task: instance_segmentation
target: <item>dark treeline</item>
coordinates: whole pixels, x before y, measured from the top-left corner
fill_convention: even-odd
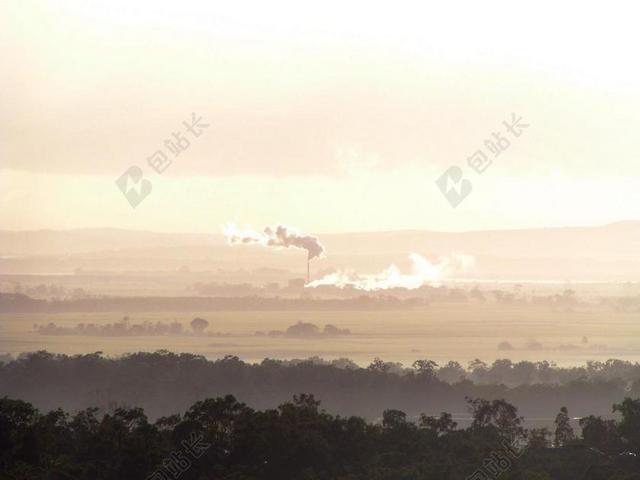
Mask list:
[[[425,285],[417,289],[396,288],[380,291],[366,292],[352,288],[339,288],[332,286],[325,286],[309,289],[302,287],[295,289],[270,291],[267,287],[257,288],[245,283],[218,289],[201,289],[194,286],[197,296],[112,296],[91,294],[79,287],[61,296],[62,287],[39,285],[10,293],[0,291],[0,313],[123,312],[165,311],[270,310],[347,310],[370,309],[403,309],[427,306],[431,303],[468,303],[479,304],[490,303],[509,306],[515,305],[541,307],[556,311],[571,312],[575,309],[589,305],[600,305],[618,313],[640,313],[640,295],[599,297],[589,300],[578,298],[574,290],[564,289],[561,293],[540,295],[496,289],[482,290],[476,287],[469,289],[442,286],[436,287]]]
[[[38,480],[128,480],[138,479],[161,480],[181,479],[188,480],[449,480],[501,478],[511,480],[638,480],[640,476],[640,400],[626,399],[612,408],[620,414],[620,421],[607,421],[593,415],[581,419],[582,435],[577,435],[568,423],[569,413],[565,407],[555,411],[554,429],[525,429],[516,407],[503,400],[467,399],[467,407],[472,420],[468,428],[459,428],[450,414],[422,415],[413,423],[402,410],[388,409],[381,412],[381,421],[372,423],[357,417],[340,417],[326,413],[312,394],[301,394],[273,409],[254,410],[229,395],[195,402],[183,415],[175,414],[150,422],[141,408],[119,407],[101,415],[96,408],[89,408],[71,415],[59,409],[43,414],[25,401],[0,398],[0,478]]]
[[[522,305],[547,308],[557,311],[568,311],[587,304],[577,298],[573,290],[566,290],[561,294],[529,296],[501,290],[482,291],[476,288],[468,291],[458,288],[422,286],[418,289],[395,288],[380,292],[364,292],[359,290],[321,287],[310,289],[300,288],[293,297],[284,297],[276,295],[255,294],[252,289],[243,294],[230,295],[223,291],[214,295],[198,296],[118,296],[90,295],[82,291],[67,297],[34,298],[19,292],[9,293],[0,292],[0,313],[61,313],[84,312],[123,312],[209,311],[290,310],[353,310],[408,309],[426,306],[433,302],[482,304],[488,302],[503,305]],[[640,297],[612,297],[601,299],[597,302],[617,312],[640,312]]]
[[[187,312],[198,311],[248,311],[261,310],[265,311],[296,310],[369,310],[413,308],[429,304],[425,298],[415,298],[401,299],[391,296],[369,296],[363,295],[353,298],[335,299],[287,298],[254,296],[234,297],[197,297],[191,296],[169,297],[112,297],[100,296],[72,299],[34,299],[23,294],[9,293],[0,293],[0,313],[61,313],[84,312],[174,312],[183,311]]]
[[[553,420],[548,413],[565,404],[576,418],[592,414],[611,417],[610,406],[627,396],[640,397],[639,365],[613,360],[605,363],[591,362],[585,367],[561,369],[546,363],[497,361],[491,366],[475,360],[466,370],[453,361],[440,367],[428,360],[417,360],[411,369],[377,359],[367,368],[361,368],[345,358],[328,362],[317,359],[286,361],[267,359],[257,364],[245,363],[233,355],[214,361],[193,354],[159,351],[154,353],[135,353],[116,358],[105,357],[100,353],[71,356],[41,352],[22,355],[16,360],[0,365],[0,394],[23,399],[44,410],[62,408],[73,411],[96,405],[104,409],[125,405],[141,406],[153,419],[183,410],[200,399],[230,394],[256,409],[273,408],[300,392],[313,392],[329,412],[342,415],[355,415],[374,420],[391,404],[414,418],[423,412],[434,414],[446,410],[456,415],[462,425],[467,421],[465,397],[503,398],[517,406],[524,415],[538,426],[549,425]],[[513,386],[504,385],[508,380]]]

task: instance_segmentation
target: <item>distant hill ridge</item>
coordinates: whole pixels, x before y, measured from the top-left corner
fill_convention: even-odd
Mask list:
[[[328,255],[363,255],[383,253],[405,255],[412,251],[444,255],[452,251],[460,251],[475,255],[485,255],[503,257],[575,258],[580,257],[604,260],[640,260],[640,221],[623,221],[600,226],[448,232],[411,230],[328,234],[318,234],[326,247]],[[225,242],[220,232],[214,230],[211,234],[195,233],[167,233],[107,228],[90,229],[14,231],[0,229],[0,256],[23,255],[63,255],[114,251],[128,249],[150,249],[184,247],[203,247],[216,248],[225,247]]]

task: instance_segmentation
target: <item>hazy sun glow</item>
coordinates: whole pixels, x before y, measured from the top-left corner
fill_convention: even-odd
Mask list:
[[[0,83],[0,187],[0,224],[10,229],[97,227],[106,226],[173,231],[208,231],[229,220],[265,225],[279,217],[308,231],[330,232],[362,230],[421,229],[457,230],[602,223],[640,217],[640,198],[635,179],[640,173],[640,137],[628,133],[640,130],[640,63],[633,61],[639,41],[636,6],[622,8],[581,5],[579,15],[573,5],[542,2],[528,5],[499,2],[408,3],[402,7],[327,1],[313,8],[294,2],[87,2],[5,1],[0,8],[0,55],[7,67]],[[453,211],[433,184],[449,165],[463,165],[514,111],[532,126],[482,174],[466,171],[474,187],[470,198]],[[211,125],[159,175],[146,162],[194,112]],[[139,165],[154,187],[148,199],[133,211],[113,183],[131,165]]]

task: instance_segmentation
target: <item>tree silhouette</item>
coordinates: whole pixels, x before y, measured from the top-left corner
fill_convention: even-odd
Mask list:
[[[190,323],[190,325],[195,334],[202,334],[207,327],[209,326],[209,322],[205,319],[199,317],[195,317]]]
[[[568,415],[568,410],[564,405],[560,411],[557,415],[554,423],[556,427],[554,437],[554,446],[563,446],[570,442],[574,440],[575,437],[573,429],[570,423],[570,419]]]

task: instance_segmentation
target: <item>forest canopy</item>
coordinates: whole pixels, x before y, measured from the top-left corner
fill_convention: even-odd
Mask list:
[[[357,415],[373,421],[391,404],[413,417],[423,413],[435,414],[446,410],[465,418],[466,406],[465,397],[502,398],[517,406],[523,415],[539,426],[549,426],[553,421],[553,412],[561,405],[567,406],[576,418],[592,414],[610,418],[612,404],[621,402],[627,396],[640,397],[640,368],[638,364],[616,360],[589,363],[580,367],[560,368],[548,362],[516,362],[498,360],[491,364],[476,360],[464,367],[454,361],[440,365],[428,359],[418,359],[409,367],[375,358],[368,367],[360,367],[346,358],[328,361],[317,358],[289,361],[266,359],[256,364],[244,362],[234,355],[211,361],[200,355],[162,351],[151,353],[142,352],[116,357],[108,357],[99,353],[72,356],[41,351],[24,355],[0,365],[0,392],[11,397],[23,399],[44,410],[60,408],[73,411],[95,406],[106,409],[114,405],[132,405],[144,408],[152,419],[184,410],[202,398],[231,394],[253,408],[273,408],[300,392],[312,392],[328,412],[341,415]]]
[[[25,401],[0,398],[0,478],[101,480],[142,478],[160,480],[180,478],[198,480],[212,479],[257,480],[306,479],[365,480],[498,478],[533,480],[548,479],[638,479],[640,444],[640,400],[627,399],[612,407],[622,415],[620,421],[609,422],[591,415],[581,420],[583,435],[577,437],[566,421],[568,412],[563,406],[557,414],[554,429],[526,429],[516,407],[501,399],[491,401],[480,398],[466,398],[467,408],[472,420],[468,428],[460,428],[449,413],[443,412],[437,416],[422,415],[414,422],[401,410],[385,409],[378,422],[367,422],[362,418],[331,415],[320,408],[320,402],[311,394],[300,394],[272,409],[254,410],[230,395],[198,401],[189,407],[184,414],[174,414],[150,422],[141,407],[118,407],[100,414],[96,408],[84,409],[72,415],[60,409],[42,413]]]

